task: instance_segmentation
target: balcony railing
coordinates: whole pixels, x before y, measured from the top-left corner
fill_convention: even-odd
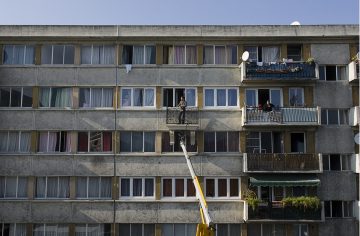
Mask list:
[[[315,63],[297,62],[272,63],[266,63],[248,62],[246,63],[242,63],[242,80],[254,80],[258,79],[260,80],[275,79],[279,80],[284,79],[288,80],[305,79],[317,79],[317,66]]]
[[[169,124],[188,124],[195,125],[199,124],[199,111],[197,107],[187,107],[185,113],[185,118],[183,123],[182,120],[180,116],[180,108],[176,107],[167,107],[166,114],[166,123]]]
[[[349,76],[349,81],[356,81],[358,80],[360,75],[359,72],[359,62],[357,61],[353,61],[351,62],[350,62],[348,66]]]
[[[321,154],[289,153],[244,153],[243,157],[244,163],[244,172],[264,173],[267,172],[322,172],[322,158]]]
[[[320,107],[274,107],[272,111],[268,112],[264,111],[260,108],[254,107],[248,107],[243,109],[243,125],[250,125],[273,124],[271,125],[278,124],[285,124],[314,125],[320,125]]]
[[[301,209],[293,207],[284,207],[281,203],[263,204],[263,202],[261,206],[260,204],[256,209],[252,209],[249,205],[248,210],[248,220],[275,220],[290,221],[294,220],[299,221],[322,221],[323,217],[322,216],[322,207],[315,209]]]
[[[349,124],[352,126],[358,126],[360,123],[360,108],[359,106],[355,106],[355,107],[350,108],[349,115]]]

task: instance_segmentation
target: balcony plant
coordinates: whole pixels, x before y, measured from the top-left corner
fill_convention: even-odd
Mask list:
[[[319,209],[320,205],[320,201],[318,197],[302,196],[298,197],[287,197],[285,198],[281,201],[284,207],[292,207],[304,210],[305,211],[309,209],[310,210],[315,210]]]
[[[312,65],[315,63],[315,59],[313,57],[309,57],[306,61],[307,64]]]
[[[262,202],[257,196],[255,192],[249,189],[248,189],[245,195],[245,200],[246,200],[248,204],[252,209],[254,211],[256,210],[259,204],[260,203]]]

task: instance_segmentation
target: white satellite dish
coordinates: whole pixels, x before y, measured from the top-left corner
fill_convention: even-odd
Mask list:
[[[247,61],[249,58],[249,52],[248,51],[244,51],[241,58],[242,58],[243,61]]]
[[[301,25],[299,21],[295,21],[290,24],[291,25],[296,26]]]

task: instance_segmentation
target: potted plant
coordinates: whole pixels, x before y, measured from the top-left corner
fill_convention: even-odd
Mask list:
[[[257,196],[255,192],[249,189],[248,189],[245,195],[245,200],[246,200],[248,204],[252,209],[254,211],[256,210],[259,204],[260,203],[262,202]]]
[[[307,64],[312,65],[315,63],[315,59],[313,57],[309,57],[306,61]]]
[[[320,201],[318,197],[302,196],[300,197],[287,197],[283,199],[281,201],[284,207],[292,207],[306,211],[308,209],[317,210],[320,206]]]

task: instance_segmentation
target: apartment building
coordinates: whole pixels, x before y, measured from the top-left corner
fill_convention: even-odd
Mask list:
[[[199,206],[191,178],[179,142],[183,138],[207,200],[210,214],[216,226],[216,236],[354,236],[359,234],[359,146],[354,139],[359,130],[359,69],[357,56],[359,49],[359,30],[357,25],[270,26],[0,26],[0,236],[186,236],[195,235],[196,224],[200,222]],[[184,123],[179,118],[180,111],[177,106],[181,96],[185,97],[187,104]],[[267,100],[272,104],[270,111],[266,106]]]

